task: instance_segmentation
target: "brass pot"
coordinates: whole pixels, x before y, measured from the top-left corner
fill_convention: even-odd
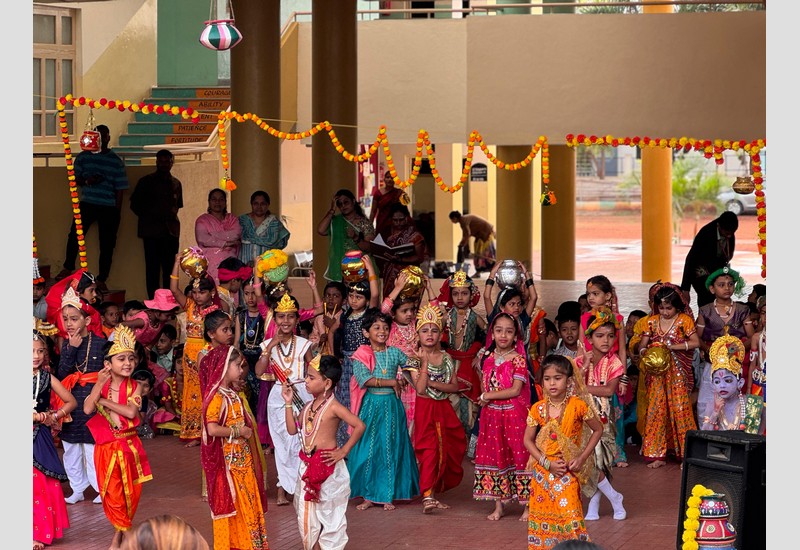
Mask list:
[[[402,298],[410,297],[419,298],[424,290],[425,282],[425,278],[421,269],[417,266],[409,265],[400,272],[404,273],[408,276],[405,284],[399,295]]]
[[[755,184],[750,176],[739,176],[736,180],[732,185],[732,190],[737,193],[745,195],[749,194],[753,192],[755,188]]]
[[[203,250],[198,247],[190,247],[183,250],[181,254],[179,263],[182,270],[190,277],[194,279],[201,277],[208,272],[208,262]]]
[[[661,345],[654,345],[647,348],[643,353],[640,360],[641,364],[644,368],[645,373],[656,376],[660,376],[666,373],[671,364],[671,355],[669,350],[665,347]]]
[[[360,251],[348,251],[344,256],[341,262],[341,271],[344,282],[350,284],[366,280],[368,276],[363,255]]]

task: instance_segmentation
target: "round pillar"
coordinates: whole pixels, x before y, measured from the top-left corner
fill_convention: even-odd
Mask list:
[[[576,207],[576,153],[574,148],[563,145],[549,145],[549,157],[551,190],[555,192],[557,201],[555,205],[542,208],[542,261],[542,279],[555,280],[574,280],[576,271]]]
[[[646,147],[642,149],[642,282],[668,281],[672,280],[672,246],[671,242],[672,222],[672,150],[668,148]]]
[[[532,261],[533,237],[533,175],[530,166],[512,172],[504,169],[497,169],[496,229],[497,241],[497,261],[505,259],[521,260],[530,270]],[[532,150],[529,144],[518,146],[497,146],[497,157],[507,163],[519,162]]]

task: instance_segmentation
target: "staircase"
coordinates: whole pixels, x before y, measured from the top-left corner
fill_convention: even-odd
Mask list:
[[[136,153],[144,153],[155,156],[155,150],[151,147],[143,147],[164,145],[165,149],[178,144],[186,145],[194,143],[204,144],[216,126],[219,112],[227,109],[230,104],[230,87],[152,87],[150,96],[142,101],[156,105],[168,104],[172,106],[190,107],[201,114],[197,124],[178,116],[136,113],[134,120],[128,124],[126,133],[120,135],[118,145],[114,147],[114,151],[123,156],[127,165],[141,165],[141,159]],[[127,157],[126,153],[134,153]]]

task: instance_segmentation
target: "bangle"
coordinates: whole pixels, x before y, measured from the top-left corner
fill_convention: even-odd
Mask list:
[[[177,280],[179,280],[179,276],[178,276],[171,274],[170,275],[170,279]]]
[[[491,286],[493,286],[495,283],[494,279],[488,278],[487,279],[485,284]]]
[[[290,403],[285,403],[285,409],[292,409],[292,404]]]
[[[373,274],[368,277],[368,282],[375,281],[378,279],[378,276]]]
[[[688,345],[688,341],[683,342],[685,343],[685,350],[688,351],[689,349]]]
[[[381,380],[380,378],[376,378],[376,387],[381,387]]]
[[[534,283],[532,278],[530,278],[525,281],[526,287],[529,287],[534,286]]]

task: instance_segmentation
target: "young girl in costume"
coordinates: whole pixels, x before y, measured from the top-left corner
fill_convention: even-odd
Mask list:
[[[417,314],[416,328],[419,335],[420,349],[419,353],[420,367],[417,373],[412,375],[417,396],[415,412],[415,429],[412,441],[419,466],[420,488],[423,499],[423,513],[431,513],[437,508],[445,509],[450,507],[438,501],[434,495],[459,486],[464,474],[462,462],[466,449],[466,438],[459,419],[449,400],[449,395],[458,393],[457,374],[453,360],[441,347],[442,323],[441,312],[438,306],[430,303],[422,307]]]
[[[259,377],[269,370],[275,375],[275,382],[268,396],[267,408],[269,431],[274,447],[275,462],[278,476],[277,491],[277,502],[279,506],[288,504],[287,494],[294,494],[300,463],[299,457],[300,445],[299,438],[291,435],[286,431],[284,407],[284,401],[281,394],[284,379],[292,386],[293,390],[304,403],[309,401],[313,398],[302,383],[305,375],[305,367],[312,358],[310,341],[296,335],[299,305],[296,299],[288,294],[284,294],[274,311],[274,318],[278,331],[275,336],[261,343],[262,353],[256,364],[256,373]]]
[[[712,378],[715,399],[713,408],[709,415],[702,417],[700,421],[702,430],[741,430],[747,433],[763,435],[765,428],[763,418],[765,411],[765,403],[760,395],[746,395],[742,393],[745,381],[742,376],[745,353],[744,344],[735,336],[725,335],[717,339],[710,348],[709,355],[711,360]]]
[[[759,327],[760,331],[753,335],[751,342],[751,371],[747,381],[746,393],[761,396],[766,404],[766,294],[757,299],[757,307],[760,317]]]
[[[168,389],[162,396],[161,405],[157,410],[154,416],[153,421],[157,429],[172,431],[179,435],[180,431],[180,424],[182,389],[182,373],[183,354],[184,344],[179,344],[173,348],[172,358],[173,364],[173,372],[166,380],[164,385]]]
[[[202,398],[198,367],[198,355],[206,344],[204,337],[204,319],[206,315],[220,307],[213,278],[205,275],[192,280],[190,295],[185,294],[178,286],[178,271],[180,267],[180,254],[177,254],[170,279],[170,291],[177,302],[186,312],[186,337],[184,345],[183,376],[183,386],[180,439],[186,442],[187,447],[199,446],[202,423]]]
[[[94,457],[104,512],[116,531],[114,540],[118,541],[124,531],[130,530],[141,497],[142,483],[152,480],[149,462],[137,432],[140,421],[139,411],[142,403],[141,385],[130,378],[136,359],[134,348],[136,343],[133,333],[128,327],[121,325],[115,329],[113,342],[108,342],[104,349],[104,367],[98,374],[97,382],[83,404],[84,413],[92,416],[87,424],[96,443]]]
[[[584,521],[581,500],[581,485],[586,482],[594,465],[594,450],[601,437],[603,426],[585,400],[571,392],[575,384],[573,364],[569,358],[555,354],[545,357],[539,372],[542,388],[546,397],[532,406],[528,414],[524,438],[525,446],[534,462],[530,493],[528,527],[528,550],[552,549],[559,541],[574,539],[589,541]],[[590,428],[592,434],[581,449],[584,424]]]
[[[314,398],[302,408],[298,416],[294,413],[292,389],[287,386],[282,387],[287,432],[294,437],[299,431],[301,439],[300,467],[294,502],[304,550],[324,548],[328,550],[343,550],[348,543],[346,513],[350,492],[350,476],[344,459],[365,431],[365,425],[361,420],[335,399],[334,387],[340,381],[341,365],[334,356],[319,354],[310,361],[305,377],[305,387]],[[336,435],[340,421],[352,427],[354,431],[344,447],[337,447]]]
[[[419,346],[419,337],[413,325],[420,297],[416,295],[401,295],[408,278],[407,273],[402,271],[398,275],[394,286],[389,295],[385,297],[381,305],[381,311],[392,316],[393,320],[386,346],[398,347],[409,359],[409,363],[415,364],[416,352]],[[414,411],[417,393],[413,385],[405,383],[402,369],[397,373],[401,384],[400,396],[406,413],[408,432],[413,443],[414,440]]]
[[[220,345],[209,351],[203,362],[208,376],[203,395],[203,427],[201,451],[201,460],[208,487],[208,501],[213,521],[214,549],[268,549],[268,542],[264,514],[266,510],[266,494],[260,457],[261,449],[255,436],[254,420],[245,408],[237,387],[243,374],[242,365],[245,361],[240,352],[230,345]]]
[[[168,289],[156,289],[153,300],[145,300],[146,309],[121,322],[133,330],[138,342],[149,351],[156,342],[163,327],[175,314],[181,307]]]
[[[733,300],[732,295],[741,296],[745,282],[738,272],[726,266],[710,274],[706,280],[706,285],[714,296],[714,301],[699,308],[696,325],[698,336],[700,340],[700,349],[704,356],[704,363],[701,376],[697,401],[697,417],[702,418],[710,415],[713,409],[714,398],[711,377],[711,366],[708,355],[711,344],[720,336],[727,334],[741,338],[748,352],[754,332],[753,325],[749,317],[749,307]],[[750,374],[745,371],[745,378]]]
[[[362,420],[366,427],[364,434],[351,450],[348,465],[351,475],[351,491],[353,497],[361,496],[365,500],[357,506],[360,511],[377,504],[383,504],[384,511],[395,509],[393,500],[409,500],[419,493],[419,474],[415,457],[407,429],[405,412],[400,397],[400,383],[397,378],[397,370],[406,365],[407,357],[399,349],[386,345],[392,322],[391,317],[375,308],[371,308],[364,314],[361,325],[363,334],[370,344],[360,346],[353,354],[353,374],[350,391],[350,410]]]
[[[670,283],[663,283],[655,294],[654,301],[660,313],[649,317],[639,347],[639,353],[642,358],[647,389],[647,403],[645,429],[643,436],[642,453],[650,468],[657,468],[666,464],[667,453],[673,451],[679,461],[684,455],[684,445],[687,430],[697,430],[689,395],[692,388],[693,374],[692,359],[699,342],[689,305],[685,303],[680,287]],[[669,351],[669,363],[664,371],[650,368],[652,364],[649,348],[657,346],[664,347]]]
[[[68,480],[67,475],[54,443],[51,429],[76,408],[77,402],[74,396],[49,372],[48,365],[49,359],[45,335],[34,329],[33,334],[33,527],[33,550],[43,550],[45,545],[53,544],[55,540],[63,537],[63,530],[70,527],[61,482]],[[50,410],[51,391],[56,393],[64,404],[56,410]]]
[[[329,281],[325,286],[323,292],[323,314],[319,315],[314,318],[312,331],[309,336],[309,340],[317,347],[317,350],[321,352],[329,348],[328,335],[331,329],[339,319],[342,313],[344,304],[348,293],[348,288],[344,283],[337,281]]]
[[[257,411],[261,386],[260,382],[255,373],[255,366],[261,352],[260,344],[264,339],[265,323],[257,304],[257,298],[254,286],[254,280],[251,276],[242,286],[244,306],[236,314],[234,320],[234,346],[241,351],[247,362],[247,367],[245,377],[245,390],[251,410]],[[259,424],[257,419],[259,439],[268,444],[270,443],[266,415],[264,415],[263,423]],[[271,389],[272,381],[265,381],[267,390]]]
[[[580,375],[584,377],[587,391],[593,397],[603,423],[603,432],[599,443],[595,448],[595,461],[599,476],[597,488],[590,499],[584,520],[599,520],[599,509],[601,493],[609,499],[613,508],[613,519],[618,520],[626,519],[626,511],[622,505],[623,495],[614,489],[610,482],[612,468],[616,454],[616,433],[613,403],[612,397],[616,394],[621,377],[625,374],[625,367],[613,349],[614,344],[618,341],[618,332],[623,328],[610,308],[600,306],[592,310],[586,331],[592,347],[576,359],[576,364],[581,370]]]
[[[68,504],[74,504],[84,499],[84,491],[90,485],[98,494],[94,501],[99,504],[101,500],[96,473],[94,467],[94,455],[95,441],[86,425],[89,418],[83,411],[84,402],[90,394],[98,378],[98,372],[103,369],[103,350],[107,340],[88,330],[87,326],[91,318],[89,310],[90,306],[85,300],[81,299],[72,287],[68,287],[62,299],[61,322],[67,336],[63,344],[57,375],[65,389],[71,392],[78,404],[70,422],[63,422],[60,438],[64,448],[63,461],[73,493],[65,499]]]
[[[479,397],[481,410],[475,458],[473,497],[477,500],[495,500],[495,510],[486,518],[497,522],[505,513],[505,504],[514,499],[526,507],[521,520],[527,519],[530,473],[526,468],[528,456],[523,440],[527,412],[530,405],[530,390],[528,371],[524,355],[519,353],[522,336],[518,322],[510,313],[501,312],[495,315],[489,326],[491,342],[482,360],[482,385],[483,391]]]
[[[337,400],[352,411],[350,390],[353,373],[352,356],[358,347],[368,343],[368,339],[364,335],[360,325],[367,308],[376,307],[378,300],[378,284],[377,279],[370,275],[371,280],[352,283],[348,286],[347,306],[339,318],[330,329],[328,335],[329,347],[340,360],[342,365],[342,377],[335,391]],[[337,436],[337,443],[342,447],[347,440],[349,431],[347,425],[341,424]],[[370,262],[365,262],[366,269],[370,274],[372,269]]]

